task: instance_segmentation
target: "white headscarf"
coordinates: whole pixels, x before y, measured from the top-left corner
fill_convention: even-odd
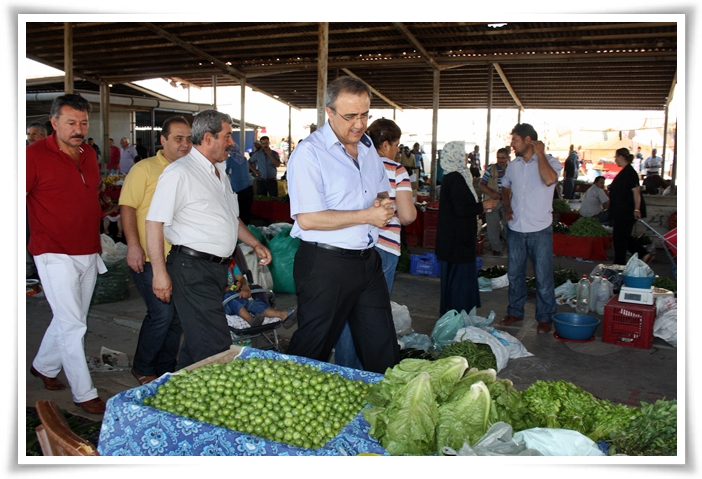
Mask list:
[[[453,142],[446,143],[441,153],[440,163],[445,175],[452,172],[459,172],[464,178],[477,203],[478,197],[473,186],[473,178],[469,169],[466,165],[465,141],[451,141]]]

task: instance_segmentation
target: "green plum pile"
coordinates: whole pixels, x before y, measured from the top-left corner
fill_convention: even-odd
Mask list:
[[[366,403],[364,398],[369,391],[369,386],[361,380],[351,380],[334,373],[323,372],[310,364],[254,358],[244,359],[238,358],[228,363],[207,365],[190,372],[182,372],[173,376],[159,388],[155,395],[144,400],[144,404],[176,414],[249,434],[295,446],[313,449],[321,447],[340,432],[361,410]]]

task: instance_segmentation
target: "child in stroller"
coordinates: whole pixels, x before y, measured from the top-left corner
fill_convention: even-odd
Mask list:
[[[228,272],[228,285],[223,299],[227,300],[224,304],[226,315],[237,315],[249,323],[251,327],[260,326],[266,318],[279,318],[280,320],[291,324],[295,322],[296,316],[296,308],[292,307],[285,311],[276,309],[272,307],[265,301],[252,295],[247,279],[242,273],[234,259],[231,259]],[[229,299],[230,295],[236,297]]]

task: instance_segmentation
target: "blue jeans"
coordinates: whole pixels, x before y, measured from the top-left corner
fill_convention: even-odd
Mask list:
[[[381,249],[375,246],[375,249],[381,257],[383,273],[385,277],[388,288],[389,293],[391,293],[394,281],[395,274],[397,265],[399,260],[399,256]]]
[[[348,322],[344,326],[344,327],[335,345],[334,352],[334,360],[335,364],[356,369],[363,370],[363,367],[355,351],[355,347]],[[375,248],[381,259],[383,273],[390,293],[393,285],[396,268],[399,260],[399,256],[376,247]]]
[[[507,228],[508,262],[509,298],[508,315],[524,318],[524,307],[527,297],[526,277],[527,265],[527,258],[531,259],[535,274],[537,286],[536,303],[536,322],[552,322],[552,317],[557,311],[554,288],[553,265],[552,227],[549,226],[543,230],[529,233],[520,233]]]
[[[133,360],[133,368],[139,375],[155,375],[160,376],[165,373],[175,371],[182,330],[179,318],[175,310],[174,302],[164,303],[155,296],[152,289],[153,273],[150,262],[145,262],[143,272],[139,273],[132,271],[132,277],[144,300],[147,308],[147,313],[142,323]]]

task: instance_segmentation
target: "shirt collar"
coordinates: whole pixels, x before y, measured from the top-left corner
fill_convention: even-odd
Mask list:
[[[331,127],[328,120],[318,131],[321,131],[324,139],[324,143],[327,150],[331,149],[335,144],[338,144],[343,147],[343,146]],[[364,133],[361,138],[358,144],[359,151],[363,145],[366,149],[370,149],[372,143],[369,137]]]
[[[222,163],[213,163],[206,158],[198,149],[193,146],[190,153],[191,156],[201,167],[206,168],[213,172],[216,167],[220,172],[224,171],[225,166],[222,161]]]

